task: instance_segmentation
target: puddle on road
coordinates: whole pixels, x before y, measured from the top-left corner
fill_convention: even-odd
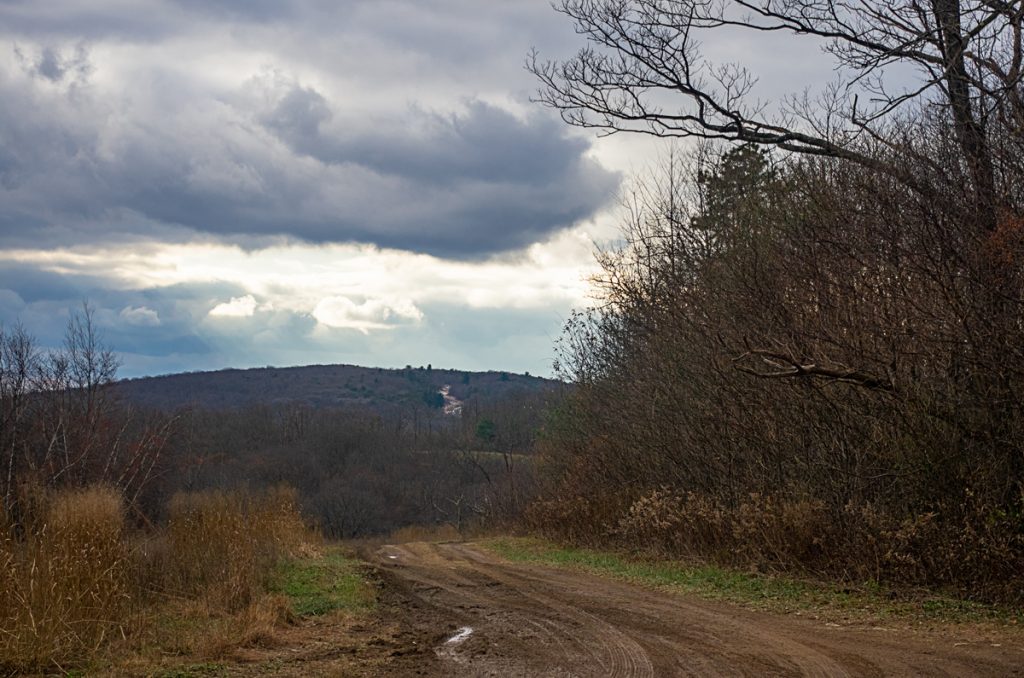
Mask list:
[[[473,629],[470,627],[462,627],[450,638],[446,641],[446,645],[458,644],[465,641],[469,636],[473,634]]]
[[[463,627],[459,629],[439,647],[435,649],[436,655],[442,659],[447,659],[461,664],[467,661],[465,657],[461,656],[456,650],[458,646],[469,638],[474,632],[471,627]]]

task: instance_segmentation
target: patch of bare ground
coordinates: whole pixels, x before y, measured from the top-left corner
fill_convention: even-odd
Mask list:
[[[378,606],[374,615],[339,613],[304,619],[280,632],[272,647],[239,649],[213,676],[582,676],[1024,676],[1024,635],[1017,629],[985,624],[934,625],[926,629],[905,625],[878,626],[864,620],[843,622],[766,612],[646,587],[560,567],[507,561],[471,543],[418,543],[365,548],[363,554],[379,572]]]
[[[381,547],[373,557],[415,636],[434,639],[433,660],[415,669],[436,676],[915,676],[1024,676],[1024,637],[1019,631],[983,625],[937,626],[928,630],[838,623],[756,611],[729,604],[668,593],[567,569],[505,561],[470,544],[413,544]],[[449,643],[461,629],[473,632]],[[450,635],[436,638],[442,629]]]
[[[283,677],[340,676],[440,675],[434,665],[438,661],[431,649],[436,639],[406,624],[401,617],[392,617],[388,608],[381,608],[379,617],[371,618],[352,617],[344,614],[332,614],[303,621],[279,634],[277,645],[269,648],[248,648],[238,650],[220,675],[227,676],[279,676]]]

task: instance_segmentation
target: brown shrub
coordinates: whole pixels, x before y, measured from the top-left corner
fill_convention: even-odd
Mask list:
[[[621,513],[629,504],[624,498],[614,495],[598,498],[593,498],[576,495],[536,501],[528,506],[524,514],[524,524],[530,529],[535,530],[548,537],[580,545],[594,545],[602,543],[615,531],[615,526]]]
[[[963,501],[946,503],[932,511],[898,516],[870,503],[850,503],[834,514],[823,501],[810,498],[782,498],[754,493],[731,505],[712,496],[690,492],[684,495],[663,487],[641,493],[635,500],[609,499],[603,506],[623,506],[613,529],[607,530],[595,523],[586,531],[596,509],[584,499],[537,502],[528,512],[533,528],[553,538],[582,543],[616,544],[660,556],[701,558],[736,567],[823,575],[853,582],[871,581],[957,589],[983,599],[1020,601],[1019,578],[1024,566],[1024,501],[1017,513],[994,507],[969,494]]]
[[[695,526],[687,525],[686,500],[666,489],[659,489],[643,495],[631,504],[624,515],[618,522],[614,534],[622,538],[635,547],[647,550],[654,550],[664,552],[672,552],[685,546],[683,537],[697,537],[698,530],[688,529]]]
[[[825,508],[821,502],[804,500],[780,501],[773,497],[755,493],[731,508],[709,496],[691,492],[682,497],[665,487],[644,494],[631,504],[617,525],[614,536],[641,550],[657,552],[662,555],[684,555],[710,557],[722,562],[761,569],[780,569],[796,563],[813,564],[826,532]]]
[[[781,500],[772,496],[753,493],[736,507],[731,518],[734,556],[739,564],[766,569],[784,569],[798,563],[809,569],[815,569],[820,566],[821,545],[829,530],[829,522],[825,507],[821,501],[805,499]]]

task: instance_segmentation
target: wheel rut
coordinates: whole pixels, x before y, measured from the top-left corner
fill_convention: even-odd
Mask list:
[[[941,632],[920,632],[826,626],[809,620],[749,611],[738,607],[662,592],[569,570],[506,562],[466,543],[410,544],[384,546],[372,555],[393,598],[393,610],[435,643],[436,664],[417,667],[413,675],[478,676],[559,676],[639,678],[658,676],[1024,676],[1024,647],[1017,643],[959,642]],[[463,633],[457,642],[448,642],[456,633]]]

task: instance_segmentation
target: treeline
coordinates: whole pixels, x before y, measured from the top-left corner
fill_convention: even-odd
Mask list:
[[[683,0],[563,0],[556,5],[590,44],[565,62],[529,61],[542,84],[540,98],[572,125],[699,140],[695,151],[674,155],[627,196],[622,245],[599,254],[602,271],[594,282],[602,305],[569,321],[561,345],[561,374],[575,384],[547,441],[545,497],[530,510],[535,525],[563,538],[708,557],[741,566],[796,570],[838,578],[953,587],[967,594],[1020,602],[1024,596],[1024,369],[1024,17],[1019,4],[979,2],[690,2]],[[699,42],[745,34],[758,41],[767,31],[794,44],[814,42],[835,67],[837,81],[818,94],[789,97],[775,114],[755,95],[756,75],[736,65],[712,62]]]
[[[425,368],[386,372],[380,377],[398,383],[386,392],[402,396],[388,399],[368,397],[365,403],[321,408],[303,402],[252,404],[251,387],[239,407],[176,406],[172,408],[136,406],[116,379],[118,362],[93,323],[93,310],[87,306],[70,317],[63,347],[44,351],[23,327],[0,328],[0,507],[11,525],[21,526],[40,496],[98,485],[114,488],[123,498],[131,520],[144,529],[162,526],[170,499],[179,492],[248,490],[259,491],[284,485],[294,488],[305,518],[328,538],[348,538],[387,533],[406,526],[450,524],[459,531],[474,523],[508,521],[519,513],[533,487],[528,465],[545,408],[560,395],[551,385],[501,374],[462,375],[451,390],[465,398],[460,414],[445,413],[436,382],[444,376]],[[350,367],[333,389],[351,387],[350,381],[376,379],[376,371]],[[327,372],[318,368],[311,379],[322,380]],[[318,381],[317,389],[333,388]]]
[[[532,489],[529,460],[545,408],[557,395],[551,392],[512,391],[492,400],[479,397],[464,404],[461,415],[446,415],[439,408],[424,404],[390,408],[385,412],[363,408],[314,408],[304,405],[269,405],[223,410],[196,409],[183,412],[167,453],[168,467],[160,485],[185,490],[285,484],[297,489],[305,514],[330,538],[347,538],[386,533],[405,526],[449,524],[459,530],[480,522],[504,522],[517,516]]]
[[[551,101],[571,123],[615,128],[641,122],[664,133],[734,139],[734,146],[705,143],[695,150],[675,153],[626,195],[621,246],[598,253],[602,271],[593,282],[602,304],[569,320],[561,343],[560,370],[576,387],[560,408],[546,446],[545,496],[530,509],[532,525],[561,538],[706,557],[743,567],[794,570],[842,578],[956,588],[969,595],[1020,602],[1024,592],[1024,96],[1020,81],[985,69],[1019,61],[1021,15],[988,6],[963,15],[963,43],[979,52],[958,52],[943,40],[960,35],[960,18],[934,5],[892,31],[935,20],[942,34],[923,26],[913,54],[885,58],[944,62],[950,70],[933,72],[936,95],[901,99],[902,113],[877,124],[842,110],[808,109],[830,125],[768,128],[707,103],[715,94],[677,72],[678,90],[735,123],[671,116],[663,109],[639,110],[648,85],[683,62],[658,61],[649,55],[685,52],[668,34],[678,26],[682,40],[718,24],[700,14],[659,15],[670,3],[569,3],[562,6],[595,42],[623,57],[618,62],[585,52],[567,65],[538,67]],[[837,59],[884,49],[845,35],[861,24],[849,23],[834,30]],[[803,34],[829,30],[830,17],[807,10]],[[639,99],[585,98],[605,83],[608,91],[635,92]],[[757,11],[781,21],[810,2]],[[878,7],[878,21],[902,11],[903,2]],[[976,18],[979,32],[966,34]]]
[[[116,385],[116,394],[135,404],[152,408],[170,410],[187,405],[208,409],[228,409],[260,404],[301,402],[316,407],[355,407],[383,411],[418,403],[440,406],[438,390],[448,385],[454,398],[465,400],[478,396],[493,397],[509,392],[528,390],[548,390],[558,385],[551,381],[527,375],[513,375],[502,372],[467,372],[459,370],[435,368],[429,365],[416,367],[409,365],[402,369],[369,368],[350,365],[313,365],[283,368],[273,367],[196,372],[123,380]]]
[[[941,174],[914,167],[929,192],[917,193],[879,174],[838,160],[802,158],[780,160],[751,146],[672,158],[630,196],[623,247],[598,255],[604,272],[594,281],[604,304],[570,319],[561,344],[561,371],[577,386],[559,412],[545,455],[552,481],[545,499],[532,507],[533,524],[558,536],[587,542],[608,540],[671,553],[694,553],[743,566],[804,570],[847,578],[955,586],[980,595],[1020,599],[1024,573],[1024,342],[1021,325],[1024,224],[1019,211],[1004,208],[994,232],[979,232],[962,168],[948,152],[950,130],[938,119],[920,120],[904,129],[947,169]],[[1001,193],[1010,199],[1024,187],[1016,162],[1024,153],[1020,136],[1001,139],[1016,151],[1000,163]]]

